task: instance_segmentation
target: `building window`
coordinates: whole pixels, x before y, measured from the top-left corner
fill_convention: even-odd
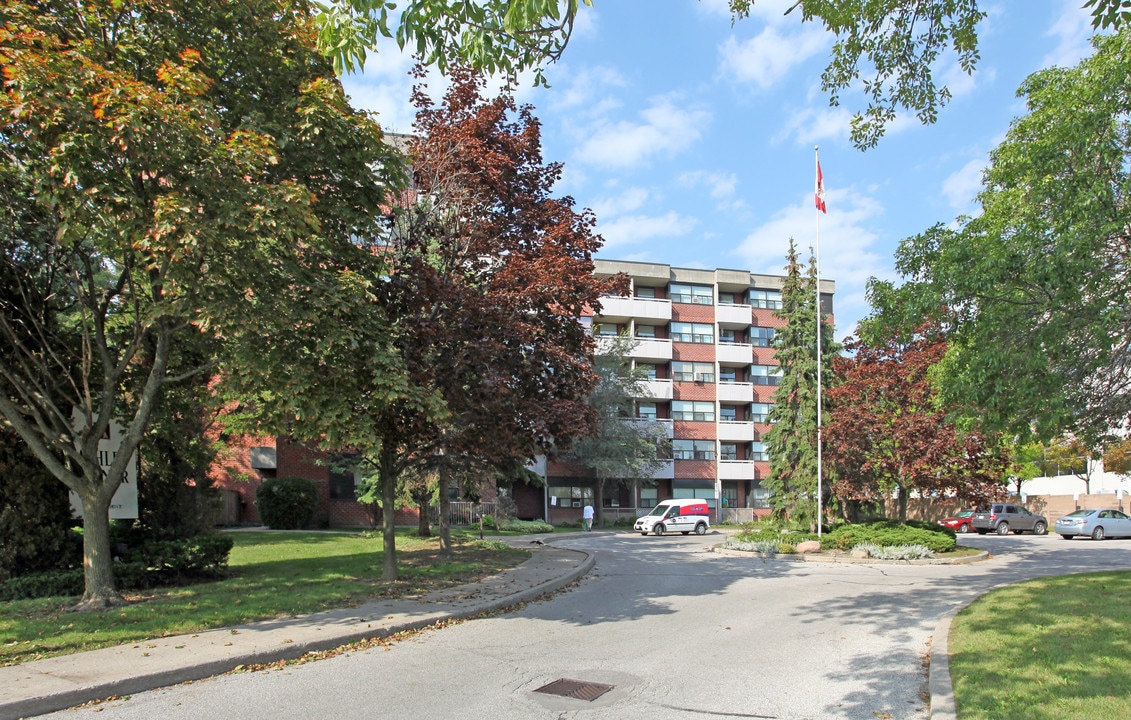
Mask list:
[[[762,442],[753,442],[751,445],[751,459],[755,461],[769,461],[769,456],[765,448],[765,444]]]
[[[724,329],[720,328],[719,333],[719,343],[730,344],[734,344],[740,342],[742,336],[735,329]]]
[[[769,508],[769,491],[758,484],[750,490],[750,507],[755,508]]]
[[[328,469],[329,473],[329,499],[344,500],[357,500],[355,469],[356,457],[338,454],[332,454],[329,459]]]
[[[658,488],[654,487],[642,487],[640,490],[640,500],[641,506],[650,508],[655,507],[658,503]]]
[[[594,326],[594,335],[603,336],[616,336],[619,332],[618,326],[614,323],[599,323]]]
[[[770,309],[781,309],[782,305],[782,297],[780,291],[751,290],[749,294],[750,298],[750,305],[757,308]]]
[[[672,406],[672,415],[674,420],[709,422],[713,422],[715,418],[714,403],[709,401],[673,401]]]
[[[635,368],[649,380],[653,380],[657,378],[658,374],[658,368],[656,364],[648,363],[638,363]]]
[[[720,459],[725,460],[738,460],[738,447],[736,443],[720,443]]]
[[[731,484],[724,484],[722,488],[721,501],[723,507],[738,507],[738,498],[737,483]]]
[[[709,286],[682,284],[672,283],[669,287],[669,297],[674,302],[694,304],[713,305],[714,301],[713,288]]]
[[[656,296],[654,287],[637,287],[635,290],[636,297],[654,299]]]
[[[732,305],[739,304],[743,304],[743,295],[730,292],[719,291],[719,304],[728,304]]]
[[[569,486],[549,486],[548,490],[549,496],[557,498],[559,507],[571,507],[580,508],[587,504],[592,504],[592,488],[587,487]]]
[[[737,382],[737,368],[731,367],[719,367],[719,383],[732,384]]]
[[[751,418],[753,422],[760,423],[766,423],[769,419],[769,415],[775,405],[768,403],[752,403],[751,408]]]
[[[762,385],[776,386],[780,384],[781,376],[781,366],[751,365],[751,371],[752,383]]]
[[[714,326],[706,323],[671,322],[672,339],[679,342],[710,344],[714,344]]]
[[[639,403],[637,407],[637,418],[641,419],[656,420],[657,418],[657,403]]]
[[[758,327],[752,327],[750,331],[751,339],[750,344],[761,347],[767,347],[771,346],[777,333],[774,328]]]
[[[686,382],[714,382],[714,363],[709,363],[676,361],[672,363],[673,375],[674,380]]]
[[[715,444],[713,440],[672,440],[673,458],[677,460],[715,460]]]
[[[720,420],[731,422],[737,421],[737,410],[736,406],[730,405],[722,405],[720,408]]]

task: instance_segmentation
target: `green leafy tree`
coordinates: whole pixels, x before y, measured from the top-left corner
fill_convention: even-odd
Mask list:
[[[594,500],[596,519],[600,523],[605,491],[651,476],[671,457],[671,444],[664,424],[653,420],[633,419],[636,400],[648,397],[645,370],[633,367],[631,354],[638,341],[626,335],[619,335],[613,338],[604,338],[593,362],[599,381],[589,398],[589,403],[595,412],[597,423],[594,435],[579,440],[564,458],[591,470],[595,477]]]
[[[765,439],[770,461],[770,474],[762,483],[769,492],[770,503],[775,517],[785,517],[817,527],[817,337],[816,264],[812,258],[804,275],[798,260],[795,244],[791,237],[786,269],[787,275],[782,287],[782,308],[777,314],[785,321],[785,326],[777,331],[774,342],[775,356],[781,368],[781,381],[774,393],[774,406],[768,418],[772,426]],[[830,319],[822,313],[821,326],[822,384],[827,388],[833,379],[832,360],[841,347],[832,337],[833,329]],[[828,405],[827,399],[822,398],[826,410]]]
[[[197,373],[220,371],[258,387],[271,382],[264,405],[298,421],[309,409],[303,390],[335,383],[334,351],[365,352],[388,372],[385,392],[400,377],[377,342],[355,343],[349,316],[373,312],[360,272],[380,261],[354,240],[373,236],[384,191],[396,178],[385,174],[392,156],[374,122],[350,109],[331,68],[316,50],[313,23],[299,0],[235,0],[174,7],[155,0],[94,0],[90,2],[8,2],[0,12],[0,56],[4,89],[0,97],[0,195],[11,203],[0,239],[0,266],[9,290],[0,297],[0,334],[8,348],[0,356],[0,415],[51,474],[79,496],[83,508],[85,589],[81,609],[119,603],[111,566],[108,507],[168,387]],[[108,468],[99,464],[98,443],[115,419],[124,426],[122,443]],[[203,333],[224,348],[223,355],[199,359],[178,349]],[[340,409],[324,402],[317,410]]]
[[[1003,143],[993,151],[979,198],[983,212],[975,218],[960,218],[957,227],[938,226],[900,243],[896,266],[907,282],[901,287],[873,281],[869,293],[878,314],[869,322],[882,335],[882,326],[902,325],[928,314],[940,319],[949,332],[950,348],[938,371],[938,387],[947,406],[965,408],[986,427],[1043,441],[1069,432],[1092,446],[1131,415],[1131,307],[1127,299],[1131,210],[1128,205],[1131,94],[1125,81],[1131,71],[1131,32],[1094,38],[1096,53],[1074,68],[1052,68],[1032,74],[1021,87],[1029,112],[1014,121]]]
[[[1090,446],[1080,439],[1072,436],[1063,436],[1045,444],[1043,455],[1040,464],[1046,476],[1057,476],[1071,474],[1083,482],[1086,495],[1090,493],[1090,484],[1097,460],[1102,456],[1102,450],[1097,446]]]

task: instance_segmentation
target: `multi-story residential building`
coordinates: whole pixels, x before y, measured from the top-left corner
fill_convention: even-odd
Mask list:
[[[770,468],[764,439],[780,373],[773,347],[774,334],[785,322],[775,314],[781,308],[781,288],[785,278],[729,269],[708,270],[672,267],[666,264],[597,260],[596,273],[608,277],[622,272],[631,280],[629,296],[603,298],[600,314],[582,320],[590,324],[600,352],[601,338],[626,333],[637,340],[632,356],[635,367],[646,369],[648,396],[636,400],[636,418],[663,422],[673,443],[673,456],[655,475],[605,493],[604,504],[609,511],[650,507],[665,498],[704,498],[714,509],[747,511],[723,513],[741,518],[768,512],[767,493],[761,483]],[[592,500],[593,481],[583,469],[549,461],[537,467],[547,480],[543,509],[551,521],[579,516],[581,507]],[[833,281],[821,280],[822,312],[832,315]],[[541,515],[530,498],[516,498],[527,516]]]

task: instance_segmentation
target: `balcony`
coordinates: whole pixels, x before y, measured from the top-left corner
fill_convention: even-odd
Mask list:
[[[754,398],[754,386],[750,383],[719,383],[716,387],[716,394],[719,402],[744,404],[753,402]]]
[[[755,438],[755,432],[754,423],[742,421],[720,421],[718,424],[718,440],[725,442],[752,442]]]
[[[616,319],[625,320],[630,318],[640,321],[664,321],[654,324],[664,324],[672,319],[671,301],[666,299],[660,299],[614,296],[601,298],[601,319],[610,321]],[[750,317],[748,312],[747,319],[748,325]]]
[[[671,379],[649,379],[644,383],[644,387],[647,393],[647,397],[658,400],[673,400],[673,383]]]
[[[743,343],[726,343],[720,342],[716,347],[716,358],[718,362],[732,364],[747,365],[752,363],[753,358],[752,345]]]
[[[636,418],[634,419],[630,419],[626,422],[646,422],[659,423],[663,428],[665,435],[668,439],[672,439],[674,436],[674,424],[671,419],[643,418]]]
[[[718,474],[719,480],[754,480],[756,476],[755,473],[755,465],[753,461],[743,460],[721,460],[718,464]]]
[[[630,354],[632,358],[639,360],[652,361],[670,361],[672,358],[672,343],[670,339],[658,339],[636,338],[637,345]]]
[[[725,326],[743,327],[744,328],[750,326],[752,322],[752,307],[748,305],[724,304],[720,303],[715,308],[715,318],[718,323]]]

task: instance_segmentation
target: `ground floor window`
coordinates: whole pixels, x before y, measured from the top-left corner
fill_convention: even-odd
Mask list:
[[[739,507],[738,496],[738,483],[724,483],[722,489],[722,497],[721,499],[723,508],[732,507]]]
[[[673,499],[702,499],[706,501],[708,506],[713,509],[715,506],[715,496],[713,488],[690,489],[688,488],[674,488],[673,493]]]
[[[755,508],[769,508],[769,491],[760,486],[760,483],[751,488],[750,497],[750,507]]]
[[[554,505],[554,498],[556,498],[556,504],[560,507],[573,507],[580,508],[587,504],[592,505],[593,501],[593,490],[589,487],[556,485],[548,487],[548,492],[551,499],[551,505]]]
[[[654,508],[658,503],[658,488],[654,487],[645,487],[640,489],[640,507]]]

